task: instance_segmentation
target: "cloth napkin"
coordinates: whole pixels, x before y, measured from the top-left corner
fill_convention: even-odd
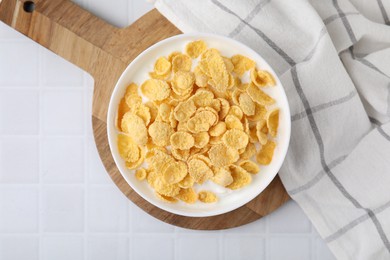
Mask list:
[[[390,259],[390,69],[390,0],[293,0],[201,0],[191,1],[169,0],[156,0],[155,7],[184,33],[205,32],[225,35],[244,43],[262,55],[278,74],[287,94],[292,115],[292,132],[290,146],[285,162],[280,172],[280,176],[290,196],[299,204],[338,259]]]

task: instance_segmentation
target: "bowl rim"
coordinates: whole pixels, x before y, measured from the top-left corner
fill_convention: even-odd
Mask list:
[[[210,33],[185,33],[177,35],[162,40],[152,45],[143,51],[133,60],[129,63],[118,79],[111,94],[107,114],[107,136],[111,154],[120,173],[130,187],[147,202],[160,209],[177,215],[189,217],[211,217],[230,212],[243,206],[255,198],[265,190],[274,179],[278,173],[285,159],[289,147],[291,135],[291,116],[290,108],[286,92],[279,78],[273,69],[265,59],[257,52],[248,46],[234,39],[221,35]],[[275,166],[275,171],[270,178],[266,181],[265,186],[252,196],[242,199],[238,206],[236,205],[213,211],[201,212],[186,212],[166,207],[162,205],[158,205],[152,201],[130,181],[122,171],[120,165],[120,159],[112,149],[116,149],[116,144],[113,142],[112,137],[115,133],[115,131],[111,132],[112,126],[108,125],[115,121],[117,109],[114,105],[114,98],[118,96],[121,88],[120,86],[126,75],[134,64],[135,64],[150,52],[171,41],[174,41],[183,38],[183,39],[192,37],[206,38],[213,38],[219,41],[229,41],[240,46],[241,48],[246,49],[247,52],[251,52],[260,57],[269,67],[272,73],[278,81],[282,90],[282,94],[286,102],[286,107],[284,107],[288,119],[286,122],[285,131],[287,131],[287,137],[286,144],[284,148],[278,165]]]

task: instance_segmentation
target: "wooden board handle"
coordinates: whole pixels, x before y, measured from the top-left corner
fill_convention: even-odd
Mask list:
[[[31,1],[23,0],[0,0],[0,20],[7,24],[28,37],[78,66],[93,75],[96,74],[95,65],[107,54],[105,46],[109,41],[116,34],[119,29],[114,27],[100,19],[68,0],[35,0]]]

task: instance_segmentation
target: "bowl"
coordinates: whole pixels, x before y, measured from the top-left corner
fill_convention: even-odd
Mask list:
[[[285,92],[279,79],[274,71],[264,59],[252,49],[237,41],[226,37],[212,34],[195,33],[193,34],[183,34],[165,39],[155,44],[144,51],[129,64],[120,77],[113,91],[109,105],[107,119],[107,130],[109,145],[115,162],[120,172],[129,185],[144,199],[155,206],[163,210],[179,215],[191,217],[205,217],[217,215],[229,212],[244,205],[256,197],[267,187],[277,174],[284,160],[289,145],[291,124],[289,105]],[[257,66],[270,72],[274,75],[277,84],[275,87],[265,88],[264,91],[272,96],[280,110],[278,134],[276,140],[277,144],[272,162],[267,166],[260,166],[260,172],[252,176],[252,183],[241,189],[232,191],[208,181],[202,189],[212,189],[220,199],[215,203],[205,203],[197,202],[194,204],[187,204],[183,202],[173,203],[167,203],[158,199],[155,195],[153,190],[146,181],[140,181],[135,178],[134,170],[130,170],[125,166],[125,162],[120,156],[116,145],[118,131],[115,126],[115,122],[118,105],[125,92],[126,88],[132,81],[139,85],[148,78],[148,72],[153,71],[153,66],[156,59],[162,56],[167,56],[174,51],[184,51],[185,45],[193,40],[201,40],[205,41],[209,48],[215,48],[219,50],[223,56],[231,57],[236,54],[242,54],[252,59],[256,62]]]

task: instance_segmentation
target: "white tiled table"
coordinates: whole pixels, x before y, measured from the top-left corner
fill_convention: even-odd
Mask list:
[[[92,134],[91,117],[91,101],[93,80],[89,75],[0,23],[0,260],[33,260],[37,259],[54,260],[68,260],[91,259],[95,260],[150,259],[235,259],[315,259],[320,260],[333,259],[331,254],[299,207],[293,202],[288,203],[271,215],[246,226],[225,231],[207,232],[187,230],[168,225],[149,216],[126,199],[108,177],[97,154]],[[79,0],[78,3],[95,14],[118,26],[126,26],[153,7],[141,0]]]

